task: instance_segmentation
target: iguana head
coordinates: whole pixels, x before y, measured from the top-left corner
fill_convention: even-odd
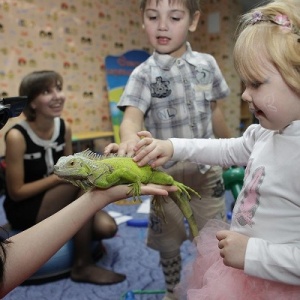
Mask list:
[[[86,159],[80,157],[72,156],[74,155],[70,155],[68,156],[64,156],[60,158],[59,159],[54,167],[54,174],[58,175],[60,177],[67,179],[82,179],[87,178],[90,173],[91,173],[89,165]]]

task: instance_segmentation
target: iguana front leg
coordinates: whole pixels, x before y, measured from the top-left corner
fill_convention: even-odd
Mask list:
[[[126,168],[119,168],[121,169],[114,170],[113,173],[107,174],[101,174],[97,177],[94,176],[96,175],[92,175],[88,178],[93,184],[95,186],[101,188],[108,188],[115,185],[124,184],[128,184],[131,188],[128,194],[132,194],[133,200],[136,201],[142,202],[139,196],[140,196],[141,192],[141,181],[138,175],[137,175]]]

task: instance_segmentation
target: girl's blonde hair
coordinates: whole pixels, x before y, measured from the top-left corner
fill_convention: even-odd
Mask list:
[[[195,13],[196,11],[200,11],[200,0],[169,0],[169,2],[170,4],[175,3],[180,3],[186,7],[189,11],[190,16],[192,17]],[[140,8],[143,13],[149,0],[140,0]],[[157,5],[158,3],[161,0],[156,0]]]
[[[270,3],[252,10],[241,17],[238,29],[238,37],[233,52],[235,66],[243,81],[252,83],[261,82],[267,78],[264,78],[265,58],[276,67],[285,81],[296,93],[300,94],[300,0],[275,0]]]

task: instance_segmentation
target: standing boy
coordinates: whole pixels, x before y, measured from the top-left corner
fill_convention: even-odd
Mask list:
[[[200,138],[229,137],[229,133],[219,106],[216,100],[226,97],[229,93],[229,89],[214,58],[210,55],[192,51],[190,45],[187,41],[188,33],[196,30],[200,15],[199,0],[141,0],[140,5],[143,21],[143,27],[151,44],[156,49],[150,58],[135,69],[129,79],[123,94],[118,105],[120,109],[124,110],[124,116],[120,129],[121,142],[117,153],[132,155],[134,147],[139,140],[137,133],[145,127],[155,138],[164,139],[173,137],[180,138]],[[181,263],[180,246],[187,237],[182,214],[172,199],[160,199],[164,207],[165,221],[158,217],[155,211],[151,208],[147,245],[159,251],[161,264],[165,278],[167,292],[163,300],[176,299],[173,293],[173,289],[180,279]],[[186,162],[179,162],[165,165],[166,171],[175,178],[199,192],[203,199],[193,197],[191,205],[200,230],[209,218],[225,219],[224,187],[221,168],[194,164]],[[114,149],[112,145],[106,148],[106,153]]]

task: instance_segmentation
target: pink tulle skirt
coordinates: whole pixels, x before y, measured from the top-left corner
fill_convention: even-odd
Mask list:
[[[300,300],[300,286],[294,286],[266,280],[247,275],[241,270],[225,266],[222,259],[219,254],[218,241],[216,238],[216,232],[220,230],[229,229],[228,224],[218,220],[210,220],[207,224],[200,232],[199,236],[195,240],[197,246],[197,250],[194,261],[189,264],[184,268],[183,279],[176,289],[177,296],[181,299],[196,300],[275,300]]]

